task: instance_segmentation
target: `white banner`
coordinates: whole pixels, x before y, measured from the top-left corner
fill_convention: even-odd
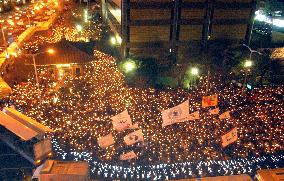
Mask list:
[[[101,148],[105,148],[114,144],[114,140],[112,134],[108,134],[108,135],[98,138],[98,143]]]
[[[162,117],[163,121],[162,126],[163,127],[176,123],[180,122],[184,122],[184,121],[188,120],[189,110],[189,102],[188,100],[172,108],[162,111]]]
[[[136,123],[132,125],[128,128],[126,129],[139,129],[138,123]]]
[[[225,147],[230,144],[236,141],[237,141],[238,137],[237,132],[237,128],[233,128],[231,131],[222,136],[222,146]]]
[[[143,134],[141,129],[136,131],[135,131],[129,134],[124,137],[124,141],[127,145],[131,145],[136,143],[139,142],[143,142],[144,140]]]
[[[200,116],[199,111],[196,111],[188,115],[187,119],[189,120],[193,120],[200,119]]]
[[[134,151],[131,151],[124,154],[121,154],[120,156],[120,160],[130,160],[137,157],[137,156]]]
[[[219,110],[220,112],[219,108],[217,108],[209,110],[209,113],[213,115],[219,114]]]
[[[227,111],[225,112],[220,115],[219,114],[219,118],[220,120],[225,119],[230,119],[231,115],[230,117],[230,111]]]
[[[112,117],[111,116],[113,127],[114,129],[119,132],[131,127],[132,125],[132,124],[131,120],[130,115],[129,115],[127,110],[126,110],[122,112]]]

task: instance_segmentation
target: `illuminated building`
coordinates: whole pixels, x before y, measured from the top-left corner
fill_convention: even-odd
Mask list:
[[[102,14],[105,21],[107,21],[114,34],[110,39],[111,44],[114,44],[121,48],[121,54],[123,58],[133,54],[138,55],[150,55],[156,57],[167,57],[171,55],[176,55],[180,56],[183,52],[192,51],[200,52],[200,50],[204,50],[212,42],[219,40],[228,40],[231,42],[248,42],[250,38],[252,19],[255,7],[255,0],[218,0],[214,1],[196,0],[153,0],[149,1],[127,0],[102,0],[101,3]]]

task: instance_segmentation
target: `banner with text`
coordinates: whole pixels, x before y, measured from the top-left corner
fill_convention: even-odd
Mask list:
[[[225,147],[234,142],[237,141],[238,137],[237,132],[237,128],[233,128],[231,131],[222,136],[222,146]]]
[[[131,119],[130,115],[129,115],[127,110],[126,110],[122,112],[112,117],[111,116],[113,127],[114,129],[119,132],[124,131],[126,129],[131,127],[132,125]]]
[[[162,111],[162,117],[163,121],[162,126],[163,127],[176,123],[180,122],[184,122],[184,121],[188,120],[189,110],[189,102],[188,100],[172,108]]]
[[[135,131],[129,134],[124,137],[124,141],[127,145],[131,145],[136,143],[139,142],[143,142],[144,140],[143,134],[141,129],[136,131]]]
[[[202,107],[204,108],[212,106],[217,106],[218,102],[218,96],[216,93],[215,95],[207,96],[203,96],[202,99]]]

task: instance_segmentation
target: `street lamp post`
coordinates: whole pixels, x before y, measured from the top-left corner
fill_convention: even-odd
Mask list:
[[[137,69],[137,65],[136,65],[135,61],[131,60],[128,60],[124,62],[123,67],[125,73],[129,73],[135,71]]]
[[[5,43],[2,43],[6,45],[6,39],[3,27],[2,25],[2,29],[1,27],[3,41]]]
[[[244,47],[245,45],[246,49],[247,47],[250,52],[249,60],[246,60],[244,64],[245,70],[245,75],[243,87],[242,91],[243,95],[245,91],[245,88],[247,80],[247,76],[249,68],[253,65],[252,57],[252,53],[256,53],[260,55],[262,55],[262,53],[256,50],[251,49],[248,45],[244,44],[242,44]]]
[[[190,72],[191,76],[193,77],[190,78],[189,83],[190,85],[187,87],[190,88],[193,84],[194,83],[195,85],[196,81],[196,79],[195,79],[197,75],[198,77],[199,71],[200,70],[196,67],[192,67],[194,68],[191,68]],[[191,83],[191,79],[192,78],[192,81]]]
[[[37,70],[36,66],[35,57],[37,54],[32,54],[33,63],[35,74],[36,81],[36,85],[39,86],[39,82],[38,77]]]
[[[252,60],[252,53],[259,53],[257,54],[262,55],[262,53],[256,50],[252,50],[248,45],[244,44],[241,44],[244,46],[249,49],[250,53],[249,59]]]
[[[54,52],[54,50],[53,49],[49,49],[46,51],[33,54],[24,54],[27,56],[32,56],[34,69],[36,82],[37,87],[39,87],[39,81],[38,77],[36,64],[35,57],[38,55],[46,53],[53,54]]]
[[[244,63],[245,72],[245,76],[243,86],[242,92],[244,95],[247,80],[248,72],[250,67],[252,67],[253,63],[251,60],[246,60]]]
[[[4,33],[5,26],[4,28],[2,23],[1,28],[3,42],[3,46],[5,49],[6,54],[6,58],[9,58],[9,55],[7,49],[8,43],[6,39],[5,32]]]

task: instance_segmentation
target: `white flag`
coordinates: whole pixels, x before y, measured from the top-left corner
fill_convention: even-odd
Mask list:
[[[112,117],[111,116],[113,127],[117,132],[123,131],[128,128],[131,127],[132,123],[131,120],[130,115],[129,115],[127,110],[126,110],[122,112]]]
[[[98,140],[97,140],[99,145],[101,148],[105,148],[114,144],[114,140],[112,134],[108,134],[108,135],[98,138]]]
[[[164,127],[175,123],[182,122],[186,121],[189,114],[189,102],[188,100],[172,108],[162,111],[162,118],[163,120],[162,127]]]
[[[120,156],[120,160],[130,160],[137,157],[137,156],[134,151],[131,151],[124,154],[121,154]]]
[[[217,108],[209,110],[209,113],[213,115],[219,114],[219,110],[220,112],[219,108]]]
[[[219,118],[220,120],[225,119],[230,119],[231,115],[230,117],[230,111],[227,111],[225,112],[220,115],[219,114]]]
[[[200,118],[199,111],[196,111],[188,115],[187,119],[190,120],[195,120]]]
[[[233,128],[231,131],[222,136],[222,146],[225,147],[230,144],[236,141],[237,141],[238,137],[237,132],[237,128]]]
[[[143,134],[141,129],[136,131],[135,131],[129,134],[124,137],[124,142],[128,145],[130,145],[135,144],[135,143],[144,141],[144,139]]]
[[[139,129],[138,123],[136,123],[127,128],[128,129]]]

